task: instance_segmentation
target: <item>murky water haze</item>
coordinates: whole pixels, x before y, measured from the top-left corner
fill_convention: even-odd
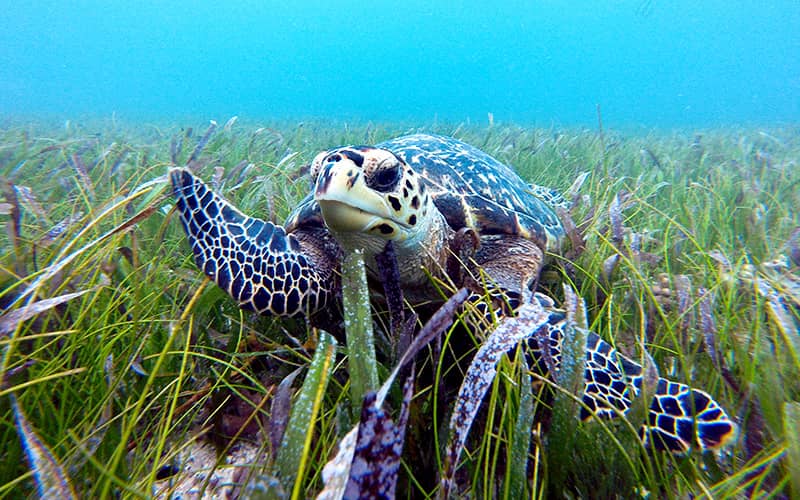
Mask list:
[[[459,8],[448,2],[378,0],[367,5],[359,1],[230,2],[84,1],[72,2],[4,2],[0,35],[0,115],[43,115],[66,119],[87,115],[172,119],[195,118],[225,120],[234,114],[244,118],[398,120],[426,123],[437,120],[484,122],[490,112],[496,121],[541,125],[595,125],[598,103],[608,126],[640,125],[658,127],[797,122],[800,109],[800,1],[749,2],[668,0],[462,2]]]

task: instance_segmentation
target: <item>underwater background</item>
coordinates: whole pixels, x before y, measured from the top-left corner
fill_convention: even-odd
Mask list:
[[[800,107],[800,1],[761,2],[676,0],[439,2],[426,0],[388,1],[206,1],[111,1],[3,2],[0,35],[0,112],[7,117],[36,115],[68,120],[87,115],[137,119],[227,119],[230,115],[253,118],[407,121],[429,123],[437,120],[486,122],[490,112],[496,121],[535,125],[596,126],[598,104],[605,123],[613,127],[717,126],[731,123],[768,124],[798,120]]]
[[[800,498],[800,1],[0,1],[0,498],[312,498],[330,483],[322,478],[326,466],[363,412],[364,394],[407,358],[418,358],[417,379],[403,392],[397,383],[389,393],[389,413],[406,435],[392,439],[393,450],[404,450],[391,467],[370,462],[398,498],[448,498],[445,483],[453,483],[454,498]],[[320,152],[344,144],[377,144],[407,133],[436,133],[461,139],[514,168],[523,180],[555,191],[532,190],[562,204],[557,211],[569,244],[549,254],[536,288],[567,310],[556,373],[552,342],[522,316],[497,318],[503,328],[470,329],[468,317],[480,304],[461,305],[455,282],[431,276],[430,286],[442,294],[423,307],[391,307],[403,288],[386,273],[384,300],[372,301],[361,265],[343,266],[342,293],[357,298],[330,305],[331,322],[311,331],[303,320],[283,321],[238,309],[237,302],[198,269],[175,203],[169,172],[186,169],[246,214],[280,225],[315,186],[308,164]],[[626,414],[582,423],[580,330],[590,330],[644,370],[639,394]],[[687,453],[655,453],[646,428],[652,424],[655,382],[669,379],[695,391],[681,410],[696,414],[703,403],[719,404],[701,416],[715,422],[705,435],[700,426],[659,416],[656,425],[675,428]],[[541,363],[528,367],[523,348],[508,356],[484,347],[509,333],[552,343]],[[400,358],[411,332],[436,344],[427,353]],[[454,238],[455,257],[471,256],[477,245]],[[459,283],[467,278],[460,265],[448,270]],[[491,381],[486,393],[463,381]],[[430,322],[437,298],[451,297]],[[374,329],[375,340],[353,340]]]

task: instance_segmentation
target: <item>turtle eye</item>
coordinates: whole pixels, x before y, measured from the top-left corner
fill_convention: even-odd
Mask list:
[[[401,176],[401,169],[399,164],[395,163],[393,164],[379,169],[366,179],[368,186],[373,189],[384,193],[392,191],[397,185]]]

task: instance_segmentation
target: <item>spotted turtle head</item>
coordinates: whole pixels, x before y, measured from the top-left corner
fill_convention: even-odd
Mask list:
[[[420,176],[401,159],[388,150],[377,148],[360,146],[340,148],[317,155],[311,166],[311,175],[314,180],[314,195],[326,224],[340,239],[359,241],[359,246],[378,246],[380,241],[392,240],[400,244],[409,244],[423,239],[427,227],[426,220],[433,206]]]

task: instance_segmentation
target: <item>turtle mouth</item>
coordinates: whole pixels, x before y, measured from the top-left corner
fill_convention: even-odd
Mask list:
[[[374,212],[339,200],[319,199],[318,201],[324,221],[331,230],[344,233],[365,233],[374,234],[387,239],[393,239],[404,240],[410,228],[395,220]]]
[[[382,223],[387,220],[382,216],[363,209],[337,200],[331,200],[319,199],[318,201],[325,223],[333,230],[344,232],[366,232],[376,225]]]

